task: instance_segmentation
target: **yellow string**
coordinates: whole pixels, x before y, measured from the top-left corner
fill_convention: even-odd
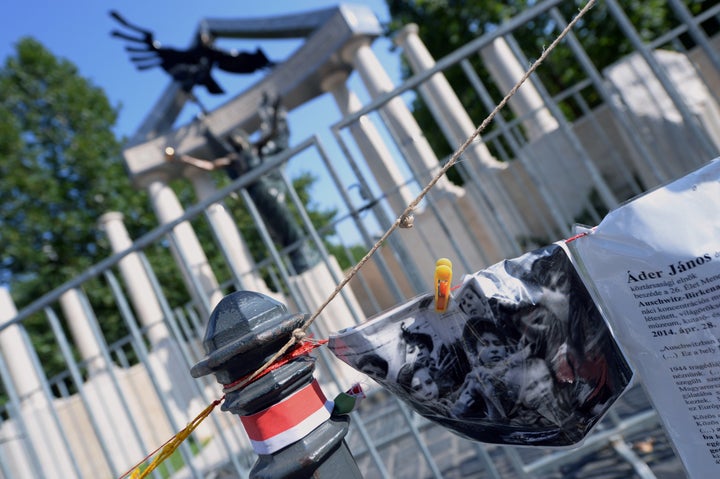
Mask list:
[[[118,478],[123,479],[129,475],[130,479],[142,479],[146,477],[153,471],[166,459],[172,455],[179,446],[198,426],[213,410],[216,406],[220,404],[224,398],[214,401],[209,405],[183,429],[176,434],[169,440],[161,446],[162,450],[145,469],[141,471],[142,466],[146,460],[157,452],[157,449],[128,471]]]
[[[573,19],[555,39],[552,43],[530,67],[494,109],[442,167],[438,172],[369,251],[349,272],[325,301],[311,316],[302,327],[295,331],[287,343],[270,359],[238,386],[240,388],[249,383],[268,368],[292,346],[303,339],[304,334],[317,317],[380,247],[397,228],[412,228],[412,213],[421,201],[440,179],[458,160],[471,143],[477,138],[522,85],[572,29],[575,25],[596,2],[596,0],[589,0],[586,4]],[[176,450],[180,444],[212,411],[223,399],[224,399],[224,395],[220,400],[216,400],[198,415],[186,428],[179,432],[163,445],[160,453],[144,471],[140,472],[140,468],[147,458],[152,456],[154,452],[118,479],[122,479],[131,474],[130,479],[143,479]]]

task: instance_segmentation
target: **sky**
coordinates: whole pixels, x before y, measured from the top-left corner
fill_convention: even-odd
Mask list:
[[[104,91],[112,105],[120,109],[115,132],[118,137],[132,137],[170,82],[169,77],[160,67],[139,72],[132,64],[125,49],[127,43],[109,34],[120,26],[108,13],[115,9],[129,22],[151,31],[163,47],[184,48],[190,46],[202,18],[244,18],[263,17],[318,10],[336,6],[342,2],[335,0],[274,0],[260,1],[238,0],[124,0],[25,0],[5,2],[0,20],[0,61],[3,65],[7,57],[15,54],[15,43],[24,36],[34,37],[56,56],[70,61],[78,67],[79,74]],[[291,145],[297,144],[314,134],[318,135],[331,156],[342,154],[327,127],[342,118],[330,94],[324,95],[291,112],[288,118],[291,132]],[[212,73],[227,93],[213,96],[206,93],[204,87],[195,87],[194,92],[208,111],[222,104],[262,78],[263,72],[247,75],[231,75],[217,70]],[[257,40],[219,39],[216,44],[221,48],[253,51],[260,46],[271,60],[278,61],[288,57],[300,44],[300,40]],[[381,36],[371,46],[395,84],[399,84],[400,68],[399,53],[392,50],[392,41]],[[331,186],[329,175],[318,177],[311,193],[316,204],[323,208],[336,208],[338,200],[325,193]],[[354,2],[369,7],[383,24],[390,20],[385,0],[358,0]],[[293,178],[313,167],[300,157],[288,163],[288,175]],[[348,81],[348,86],[365,102],[370,101],[358,76],[354,73]],[[200,111],[197,105],[187,105],[176,125],[190,122]],[[360,207],[366,202],[355,188],[353,201]],[[350,176],[349,166],[343,165],[339,174]],[[339,214],[347,213],[344,207],[339,207]]]

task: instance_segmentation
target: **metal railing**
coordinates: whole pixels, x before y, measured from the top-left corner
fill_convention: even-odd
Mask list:
[[[371,120],[404,168],[410,172],[405,186],[417,191],[431,171],[412,171],[399,136],[383,123],[383,106],[416,92],[436,75],[458,68],[487,110],[495,104],[488,81],[474,69],[479,52],[503,37],[521,64],[528,62],[512,35],[530,20],[551,19],[558,30],[567,23],[554,1],[543,1],[415,75],[392,91],[380,95],[330,127],[332,144],[315,135],[188,208],[182,216],[135,240],[131,248],[113,255],[14,314],[0,326],[0,336],[14,330],[31,359],[28,375],[39,378],[38,387],[23,390],[11,365],[17,358],[0,355],[0,383],[8,401],[0,408],[0,477],[117,477],[176,432],[221,392],[208,378],[190,379],[189,368],[203,358],[202,341],[210,300],[170,289],[150,266],[154,251],[173,249],[178,224],[201,225],[210,206],[236,204],[235,196],[243,199],[260,233],[265,229],[245,190],[254,180],[301,157],[324,177],[323,203],[336,206],[339,214],[327,224],[314,225],[286,176],[282,177],[309,243],[321,254],[321,266],[335,284],[342,279],[327,248],[326,240],[344,251],[352,262],[360,259],[352,251],[367,250],[397,215],[386,199],[397,191],[380,191],[349,138],[348,130],[362,119]],[[604,4],[652,75],[646,87],[662,94],[677,115],[640,111],[608,71],[599,71],[575,35],[569,35],[565,43],[585,79],[552,96],[535,77],[532,84],[558,126],[543,143],[530,139],[523,126],[538,111],[498,115],[492,130],[483,134],[483,141],[507,167],[501,173],[476,175],[478,167],[467,158],[459,168],[468,202],[488,206],[512,251],[521,251],[570,235],[572,225],[580,220],[598,222],[604,210],[717,156],[720,127],[711,115],[720,112],[714,87],[720,75],[716,40],[705,35],[701,23],[720,16],[719,4],[692,18],[680,0],[669,0],[678,17],[677,27],[650,42],[642,42],[617,1],[605,0]],[[411,413],[402,403],[370,383],[366,402],[353,414],[348,443],[366,477],[461,477],[461,468],[474,471],[462,477],[552,477],[584,471],[603,453],[613,457],[620,477],[651,477],[655,462],[680,466],[639,383],[623,396],[581,446],[562,450],[505,447],[468,442]],[[152,477],[245,477],[256,457],[238,420],[215,412]],[[354,324],[430,287],[406,242],[392,238],[340,296]],[[497,252],[480,244],[475,253],[456,236],[458,226],[446,217],[450,203],[443,197],[428,196],[416,220],[437,225],[432,235],[418,227],[412,247],[433,260],[449,253],[437,250],[436,235],[444,236],[444,247],[456,256],[459,273],[476,271],[498,260]],[[299,311],[310,312],[312,305],[286,261],[289,248],[277,249],[266,241],[267,252],[254,266],[271,291]],[[123,260],[137,254],[162,311],[161,321],[142,325],[117,269]],[[49,378],[25,327],[30,319],[51,330],[66,370]],[[671,48],[694,77],[708,95],[689,99],[656,50]],[[325,388],[337,391],[345,389],[348,373],[321,348],[318,371]],[[688,143],[676,146],[687,151],[687,162],[676,163],[670,154],[661,155],[654,140],[663,132]],[[128,335],[108,344],[99,312],[123,323]],[[242,279],[233,268],[223,268],[219,286],[224,293],[242,288]],[[686,52],[678,40],[683,33],[692,36],[697,46]],[[576,103],[580,113],[571,118],[563,113],[564,102]],[[70,314],[64,299],[73,297],[80,306],[76,317]],[[574,178],[572,202],[562,185]],[[350,192],[358,184],[362,203],[357,205]],[[179,255],[178,272],[193,268]],[[151,338],[159,328],[166,332],[158,343]],[[586,101],[589,95],[601,99],[592,106]],[[655,449],[639,447],[650,440]],[[102,299],[90,292],[107,291]],[[224,244],[215,243],[222,256]]]

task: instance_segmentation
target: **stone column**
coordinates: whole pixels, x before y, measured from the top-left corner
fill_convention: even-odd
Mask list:
[[[447,80],[443,74],[437,73],[421,84],[419,88],[423,98],[428,105],[449,143],[453,146],[458,146],[465,142],[470,135],[474,133],[476,127]],[[418,73],[434,67],[435,61],[418,35],[418,26],[414,24],[409,24],[402,29],[394,39],[396,44],[401,47],[414,73]],[[480,136],[466,151],[465,155],[473,159],[484,168],[503,168],[504,164],[496,160],[483,142]]]
[[[214,203],[207,208],[208,219],[222,249],[225,253],[228,265],[239,284],[240,289],[250,290],[270,295],[270,291],[256,269],[250,252],[244,240],[241,236],[233,219],[223,203]],[[197,171],[189,176],[200,202],[217,192],[214,182],[208,173],[201,171]]]
[[[403,152],[412,170],[419,174],[419,179],[424,186],[440,168],[438,159],[406,104],[400,97],[395,97],[379,109],[399,147]],[[375,98],[394,89],[392,82],[369,45],[361,44],[352,53],[352,61],[355,68],[360,75],[371,96]],[[446,177],[442,177],[434,187],[435,191],[458,192],[459,188],[452,184]]]
[[[20,325],[11,325],[0,332],[0,348],[20,404],[17,416],[11,416],[8,421],[3,421],[2,431],[17,433],[0,445],[7,453],[4,458],[10,463],[5,465],[12,471],[18,472],[18,477],[34,477],[38,472],[35,467],[40,467],[44,477],[51,478],[75,477],[79,471],[63,438],[63,434],[58,427],[55,405],[51,403],[44,393],[42,384],[45,380],[34,367],[33,352],[28,349],[28,344],[23,337]],[[8,289],[0,286],[0,326],[17,316],[17,310]]]
[[[72,440],[73,450],[79,455],[78,451],[91,451],[95,454],[105,452],[106,467],[110,468],[108,472],[118,472],[129,468],[143,454],[142,439],[136,436],[130,424],[137,419],[132,416],[131,410],[135,410],[139,418],[138,407],[145,409],[145,405],[160,400],[151,391],[145,391],[141,400],[130,395],[122,397],[122,387],[127,384],[126,371],[116,367],[114,363],[106,361],[104,353],[108,346],[94,334],[92,323],[95,319],[83,300],[83,292],[78,289],[70,289],[60,297],[60,304],[74,343],[88,367],[89,377],[82,385],[78,396],[72,396],[73,400],[59,403],[64,421],[64,428],[72,428],[77,434],[67,434]],[[80,463],[83,470],[90,470],[95,467],[104,468],[103,463],[99,460],[97,465]],[[164,419],[145,414],[146,419],[152,417],[152,425],[157,428]],[[81,411],[88,415],[81,420],[76,417]],[[163,392],[169,396],[172,392],[169,387]],[[161,371],[158,377],[165,376]],[[94,473],[99,474],[98,469]]]
[[[454,238],[460,246],[470,265],[470,272],[485,265],[489,265],[507,256],[508,247],[514,244],[514,238],[508,238],[509,234],[504,231],[504,226],[495,216],[494,208],[485,196],[473,197],[466,195],[464,189],[454,185],[444,175],[433,188],[428,196],[432,200],[438,199],[437,208],[442,214],[443,227],[439,224],[440,218],[431,218],[428,211],[422,219],[416,214],[416,232],[423,235],[436,251],[447,251],[445,236],[436,233],[445,229],[452,231]],[[423,187],[439,169],[438,160],[423,133],[402,98],[394,97],[379,109],[403,153],[416,173],[423,172],[418,178]],[[367,44],[362,44],[344,54],[351,54],[354,65],[372,96],[377,97],[392,90],[392,83],[375,55]],[[425,252],[417,251],[416,262],[421,271],[433,271],[436,259]],[[452,264],[461,264],[458,257],[450,253]]]
[[[41,380],[34,368],[31,353],[28,349],[18,325],[12,325],[0,332],[0,350],[5,358],[16,391],[21,400],[41,391]],[[8,289],[0,286],[0,325],[17,316],[17,311]]]
[[[111,366],[104,363],[102,352],[102,347],[99,343],[93,331],[91,324],[92,318],[89,317],[81,299],[81,292],[77,289],[70,289],[60,297],[60,303],[66,322],[69,326],[74,343],[80,353],[82,360],[87,362],[89,373],[93,375]]]
[[[171,334],[165,321],[165,316],[158,298],[154,293],[150,279],[137,253],[131,253],[119,262],[119,268],[137,316],[147,333],[152,349],[148,358],[149,374],[153,374],[160,394],[166,402],[177,424],[184,424],[189,418],[191,412],[202,408],[198,391],[187,373],[178,366],[184,364],[185,360],[178,344]],[[100,218],[100,226],[106,233],[115,254],[131,247],[133,243],[122,221],[122,214],[117,212],[108,212]],[[98,390],[102,389],[96,384]]]
[[[545,106],[540,94],[530,81],[526,81],[509,101],[510,107],[519,118],[523,119],[522,124],[531,141],[539,138],[546,134],[558,129],[559,125],[557,121]],[[507,93],[520,79],[525,74],[525,70],[503,37],[498,37],[489,45],[480,52],[486,67],[503,93]]]
[[[222,293],[219,288],[218,283],[197,237],[189,222],[183,222],[174,228],[173,252],[183,273],[187,288],[200,308],[204,309],[205,315],[209,315],[211,310],[222,298]],[[158,218],[162,224],[169,223],[183,215],[184,211],[174,192],[168,185],[160,181],[153,181],[148,188],[152,205]]]
[[[387,195],[387,200],[396,216],[402,213],[410,202],[414,201],[414,196],[408,187],[404,186],[405,180],[380,134],[368,117],[363,117],[348,127],[378,185],[383,192],[394,192]],[[335,74],[325,79],[323,89],[331,93],[338,107],[343,115],[349,115],[360,109],[362,105],[356,94],[348,89],[345,81],[347,77],[345,74]]]
[[[543,180],[551,191],[567,206],[567,215],[571,224],[581,208],[587,205],[592,186],[608,208],[612,209],[618,205],[618,201],[562,114],[542,86],[535,87],[529,78],[513,97],[510,104],[518,116],[527,120],[522,123],[529,140],[527,150],[534,159],[533,166],[542,174]],[[498,84],[503,89],[509,90],[524,76],[523,64],[529,62],[517,48],[514,54],[513,49],[504,38],[500,37],[493,41],[487,57],[488,69],[496,72]],[[567,174],[581,164],[587,170],[587,174]],[[585,196],[584,201],[577,201],[578,194]],[[563,187],[570,193],[560,194]],[[585,182],[587,187],[578,182]]]
[[[159,301],[154,292],[151,281],[138,254],[134,252],[124,257],[118,265],[135,311],[143,327],[147,329],[148,338],[154,347],[170,336],[168,329],[164,322],[164,315]],[[103,215],[99,221],[100,227],[105,231],[114,253],[119,253],[132,247],[133,243],[123,223],[123,215],[118,212],[110,212]]]
[[[465,162],[473,181],[468,181],[464,188],[477,187],[481,189],[475,196],[487,195],[487,201],[498,211],[495,219],[499,228],[504,228],[509,238],[528,234],[528,230],[513,203],[499,182],[497,175],[505,169],[508,165],[495,159],[479,135],[476,140],[464,151],[463,156],[473,161]],[[455,148],[463,144],[475,131],[477,127],[473,122],[443,73],[436,73],[419,86],[419,91],[442,130],[449,144]],[[436,62],[418,35],[418,25],[410,24],[401,30],[395,38],[396,44],[401,47],[414,73],[418,73],[432,69]],[[520,251],[509,248],[502,250],[508,255],[515,254]]]

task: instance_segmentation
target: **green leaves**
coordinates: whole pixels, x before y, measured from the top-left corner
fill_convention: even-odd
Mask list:
[[[0,185],[0,224],[7,247],[0,262],[0,279],[14,281],[18,274],[43,275],[46,287],[58,286],[108,253],[97,249],[98,233],[95,225],[97,218],[109,208],[128,208],[125,198],[134,196],[121,162],[121,145],[111,130],[117,118],[117,112],[110,105],[103,91],[79,75],[76,67],[66,60],[56,58],[37,41],[26,37],[16,44],[16,56],[8,58],[0,72],[0,107],[1,169],[3,181]]]

